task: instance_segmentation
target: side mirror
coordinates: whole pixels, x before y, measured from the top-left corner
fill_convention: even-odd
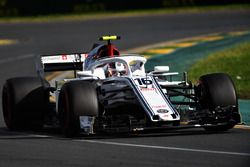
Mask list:
[[[155,66],[154,68],[154,72],[158,73],[157,72],[163,73],[164,72],[169,72],[169,66]]]
[[[92,71],[78,71],[77,73],[78,77],[88,77],[93,76]]]

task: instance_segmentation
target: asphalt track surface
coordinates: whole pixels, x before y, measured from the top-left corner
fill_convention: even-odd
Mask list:
[[[152,134],[126,135],[111,135],[97,136],[89,138],[83,137],[75,139],[65,139],[56,131],[47,129],[42,132],[10,132],[6,129],[1,114],[0,125],[0,166],[58,166],[62,167],[67,166],[157,166],[242,166],[250,166],[250,130],[236,129],[223,133],[207,133],[200,129],[186,130]],[[249,30],[250,26],[250,12],[245,10],[243,11],[211,12],[196,14],[181,14],[149,16],[126,18],[120,18],[100,20],[68,22],[46,23],[32,23],[0,24],[0,38],[14,39],[20,41],[16,44],[7,46],[0,46],[0,86],[2,86],[6,78],[17,76],[30,75],[35,75],[34,56],[40,54],[63,53],[89,51],[92,45],[100,35],[109,34],[118,34],[122,36],[122,40],[116,43],[121,50],[124,50],[146,45],[212,33],[245,30]]]

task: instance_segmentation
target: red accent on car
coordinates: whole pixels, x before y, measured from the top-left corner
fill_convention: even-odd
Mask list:
[[[110,57],[114,57],[114,45],[113,45],[109,43],[107,46],[108,46],[108,54]]]
[[[67,60],[67,55],[62,55],[62,60]]]

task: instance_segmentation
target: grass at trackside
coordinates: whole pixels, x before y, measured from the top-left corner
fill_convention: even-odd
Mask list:
[[[232,5],[214,6],[190,7],[167,8],[162,9],[136,10],[131,10],[119,12],[104,12],[94,13],[72,14],[58,14],[41,16],[19,17],[2,17],[0,18],[0,22],[7,22],[11,23],[24,22],[43,22],[64,21],[84,20],[97,19],[109,18],[122,17],[126,17],[139,16],[155,14],[155,15],[160,14],[165,14],[186,13],[194,13],[210,11],[215,10],[215,11],[232,10],[246,10],[250,9],[250,4],[240,4],[236,5]]]
[[[204,74],[216,72],[221,72],[228,73],[232,78],[236,86],[237,91],[240,98],[245,99],[250,99],[250,42],[246,42],[238,45],[232,48],[217,52],[210,55],[206,58],[193,65],[189,70],[189,79],[193,81],[194,82],[196,78]]]

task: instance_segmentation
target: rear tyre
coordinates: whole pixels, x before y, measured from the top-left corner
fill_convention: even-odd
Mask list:
[[[80,133],[80,122],[79,117],[82,116],[97,116],[98,114],[98,103],[96,91],[95,87],[90,83],[85,81],[72,81],[63,85],[59,97],[59,115],[60,123],[63,133],[66,137],[74,137],[79,135]]]
[[[2,98],[3,114],[5,122],[7,126],[10,130],[25,129],[33,129],[42,128],[44,121],[44,115],[47,109],[49,101],[49,93],[46,89],[44,85],[45,82],[42,82],[40,78],[32,77],[22,77],[16,78],[8,79],[4,85],[2,93]]]
[[[237,96],[233,82],[230,77],[226,74],[222,73],[215,73],[206,75],[200,77],[199,81],[198,90],[199,90],[198,97],[202,108],[207,109],[210,111],[215,111],[218,107],[222,108],[231,106],[231,109],[227,109],[224,117],[223,120],[219,120],[222,122],[218,122],[218,125],[204,128],[207,130],[220,131],[224,131],[233,128],[236,123],[240,122],[240,116],[238,110],[238,101]]]

